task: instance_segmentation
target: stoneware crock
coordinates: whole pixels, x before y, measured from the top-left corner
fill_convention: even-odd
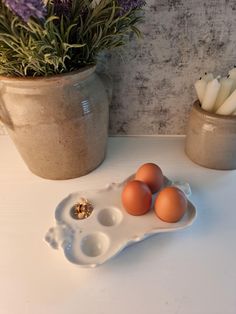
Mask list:
[[[12,78],[0,77],[0,119],[4,124],[10,136],[28,167],[35,174],[46,179],[66,179],[78,177],[86,174],[96,168],[104,160],[108,133],[108,121],[109,103],[111,99],[111,84],[107,77],[98,75],[94,66],[77,71],[49,77],[31,78]]]
[[[236,116],[225,116],[207,112],[200,107],[199,101],[196,101],[193,106],[188,123],[185,147],[186,153],[191,160],[200,165],[209,168],[223,170],[227,170],[236,169]]]

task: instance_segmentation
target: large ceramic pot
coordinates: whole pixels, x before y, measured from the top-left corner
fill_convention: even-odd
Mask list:
[[[66,179],[78,177],[86,174],[96,168],[104,160],[108,133],[108,120],[109,104],[111,96],[111,84],[105,76],[100,77],[96,72],[95,66],[74,72],[43,78],[12,78],[0,77],[0,119],[4,124],[9,134],[29,169],[35,174],[41,177],[51,179]]]

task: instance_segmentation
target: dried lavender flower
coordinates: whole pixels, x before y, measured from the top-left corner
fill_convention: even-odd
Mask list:
[[[118,5],[122,8],[124,13],[125,13],[131,10],[143,8],[142,7],[147,3],[143,0],[117,0]]]
[[[63,15],[68,16],[70,15],[71,7],[71,0],[55,0],[53,1],[54,7],[54,8],[56,15],[60,16]]]
[[[43,19],[46,13],[46,9],[42,1],[40,0],[5,0],[5,5],[13,12],[20,17],[26,22],[28,21],[30,17],[34,17],[36,18]]]

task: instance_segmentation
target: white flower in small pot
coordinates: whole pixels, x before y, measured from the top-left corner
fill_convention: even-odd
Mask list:
[[[9,134],[15,143],[21,155],[32,172],[44,178],[57,179],[65,179],[81,176],[91,171],[99,165],[105,157],[108,129],[108,110],[111,97],[111,82],[103,75],[99,75],[96,71],[97,56],[104,50],[111,49],[125,45],[130,33],[141,34],[135,25],[143,18],[140,14],[144,1],[100,0],[48,0],[44,2],[40,0],[0,0],[0,119],[5,125]]]

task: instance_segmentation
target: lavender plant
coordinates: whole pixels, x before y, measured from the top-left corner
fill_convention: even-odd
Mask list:
[[[46,76],[54,74],[69,72],[85,66],[95,64],[98,56],[101,52],[107,49],[111,49],[125,45],[130,33],[134,33],[140,37],[140,32],[136,25],[142,18],[142,14],[140,14],[146,1],[141,0],[31,0],[0,0],[0,75],[11,76]]]
[[[8,7],[9,7],[12,12],[20,17],[26,22],[31,18],[29,17],[35,17],[41,19],[45,17],[46,11],[43,3],[44,2],[35,0],[31,1],[5,0],[4,4]]]
[[[125,12],[127,12],[131,10],[140,9],[145,5],[145,1],[141,0],[133,0],[129,1],[125,0],[119,0],[117,1],[122,10],[121,13],[122,15],[122,11]]]

